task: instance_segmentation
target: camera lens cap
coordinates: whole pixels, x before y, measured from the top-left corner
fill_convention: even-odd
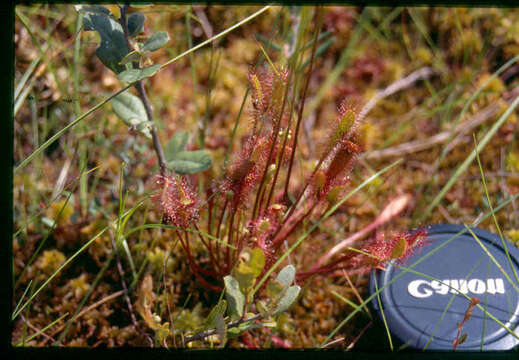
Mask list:
[[[426,233],[429,240],[424,247],[420,248],[402,264],[391,262],[387,264],[384,270],[372,271],[370,285],[370,293],[375,295],[377,287],[385,319],[390,332],[409,347],[417,349],[440,350],[451,350],[458,335],[458,324],[462,323],[461,337],[465,340],[457,344],[457,350],[509,350],[519,345],[519,251],[513,244],[506,242],[507,255],[501,239],[498,235],[476,228],[471,228],[476,238],[462,225],[442,225],[429,226]],[[472,297],[478,298],[480,307],[486,309],[487,314],[478,307],[473,307],[472,315],[467,321],[462,322],[467,312]],[[379,305],[379,300],[376,295],[372,300],[372,304],[381,319],[383,318]]]

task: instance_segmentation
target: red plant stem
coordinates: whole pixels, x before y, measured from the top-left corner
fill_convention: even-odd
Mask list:
[[[296,200],[293,204],[289,209],[286,215],[285,215],[283,223],[287,222],[290,217],[295,210],[296,206],[299,202],[303,196],[311,181],[320,167],[331,151],[332,150],[328,151],[323,155],[314,169],[311,175],[307,180],[303,189]],[[281,227],[280,226],[274,235],[273,234],[274,237],[278,234],[281,229]]]
[[[218,239],[220,235],[220,231],[223,219],[228,203],[228,198],[225,199],[224,205],[221,211],[221,213],[218,224],[217,229],[216,236]]]
[[[224,205],[221,211],[221,213],[217,227],[216,238],[218,238],[221,242],[220,235],[220,231],[223,220],[223,219],[227,206],[229,200],[226,198]],[[216,257],[218,262],[220,263],[221,246],[219,241],[218,243],[217,241],[216,248]]]
[[[275,174],[270,190],[265,209],[266,211],[269,207],[277,181],[284,155],[287,142],[292,124],[292,117],[296,95],[296,91],[298,80],[296,77],[292,93],[292,100],[290,105],[290,109],[288,118],[288,122],[283,139],[283,143],[276,162]],[[263,200],[263,196],[260,200],[260,204]],[[296,67],[300,64],[296,63]]]
[[[241,214],[241,213],[238,209],[237,212],[238,212],[237,221],[237,228],[235,232],[235,235],[236,241],[234,242],[236,247],[236,251],[233,251],[233,255],[232,259],[233,259],[232,263],[234,264],[237,262],[237,258],[240,253],[243,246],[243,241],[239,241],[240,237]]]
[[[322,20],[321,11],[316,5],[316,13],[315,15],[317,19],[316,24],[317,29],[314,36],[314,41],[312,47],[311,59],[310,61],[308,74],[306,78],[305,86],[301,100],[301,105],[298,112],[298,118],[296,123],[296,127],[294,135],[294,141],[292,149],[291,154],[285,185],[283,199],[285,199],[288,193],[288,189],[293,165],[295,154],[298,142],[298,135],[303,114],[304,107],[310,80],[314,63],[315,52],[317,45],[317,40],[320,30]]]
[[[186,238],[187,239],[183,239],[180,235],[180,233],[177,229],[177,234],[180,238],[181,244],[184,248],[186,251],[191,267],[195,272],[199,272],[210,276],[217,277],[217,276],[216,272],[206,270],[201,267],[193,260],[190,249],[188,234],[189,233],[185,232]]]
[[[213,285],[209,283],[204,279],[203,280],[202,276],[197,272],[203,270],[194,262],[191,256],[188,243],[186,244],[183,239],[179,231],[177,229],[177,236],[179,237],[181,244],[184,248],[185,249],[188,256],[188,260],[190,264],[190,267],[193,272],[193,275],[205,286],[215,291],[219,291],[223,290],[220,287]]]
[[[248,331],[245,331],[241,336],[241,338],[245,345],[250,349],[257,349],[259,348],[258,345],[253,343],[252,340],[252,339]]]
[[[195,222],[194,227],[199,232],[199,236],[202,242],[206,247],[208,249],[209,255],[211,262],[212,267],[216,270],[218,268],[217,272],[219,277],[220,276],[222,275],[222,271],[220,265],[216,260],[212,249],[212,242],[210,238],[207,243],[205,242],[203,237],[198,227]]]
[[[320,257],[312,269],[316,268],[323,264],[335,254],[348,246],[350,246],[356,241],[362,238],[378,227],[389,221],[403,211],[411,201],[411,196],[408,194],[404,194],[392,200],[374,221],[363,229],[337,244],[325,254]]]
[[[210,234],[212,233],[212,217],[213,207],[214,201],[212,197],[213,193],[211,191],[209,195],[208,206],[208,222],[207,227],[209,235]]]
[[[293,232],[296,227],[306,218],[311,214],[317,205],[317,201],[314,202],[307,211],[305,208],[299,210],[299,213],[294,214],[293,218],[297,218],[301,212],[303,213],[301,217],[294,222],[287,230],[281,232],[281,229],[284,225],[290,223],[287,221],[280,225],[277,231],[273,237],[272,245],[277,250],[281,244],[281,241],[285,239],[289,234]],[[275,235],[280,234],[279,237]]]
[[[233,207],[231,208],[234,208],[231,213],[229,221],[228,237],[227,244],[231,246],[233,234],[233,228],[235,216],[237,210]],[[232,266],[230,262],[230,253],[231,247],[227,245],[226,250],[226,265],[228,272],[232,267]]]
[[[282,120],[288,94],[293,75],[294,70],[295,69],[291,68],[289,74],[283,98],[283,100],[279,115],[278,115],[276,124],[275,124],[273,140],[270,148],[269,155],[266,162],[265,167],[260,183],[260,188],[264,184],[269,167],[272,157],[276,143]],[[261,203],[258,204],[259,196],[258,192],[255,202],[254,209],[256,209],[257,205],[259,206],[258,214],[262,213],[261,212]]]
[[[258,194],[260,194],[260,199],[259,203],[258,201],[255,202],[251,219],[257,219],[255,218],[259,215],[258,210],[258,205],[262,202],[264,194],[265,188],[266,187],[264,183],[262,183],[258,189]]]

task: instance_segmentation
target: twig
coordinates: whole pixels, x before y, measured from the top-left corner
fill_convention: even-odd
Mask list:
[[[377,92],[364,106],[359,113],[357,117],[358,121],[362,121],[367,114],[374,108],[378,101],[399,91],[403,90],[412,86],[417,81],[426,79],[437,73],[437,71],[429,67],[424,67],[413,72],[409,75],[396,81],[391,84],[386,88]]]
[[[158,159],[161,176],[166,176],[166,162],[161,143],[157,131],[156,127],[153,121],[153,110],[144,88],[143,81],[139,80],[134,85],[139,97],[144,105],[148,120],[151,123],[150,130],[152,136],[153,146]],[[130,41],[129,36],[126,15],[129,5],[120,6],[121,17],[120,18],[120,23],[123,29],[127,46],[130,51],[133,48]],[[140,67],[138,62],[133,62],[133,68],[139,69]]]
[[[201,5],[194,5],[193,8],[197,16],[200,20],[201,22],[202,28],[207,38],[209,39],[213,37],[213,30],[211,25]]]
[[[217,329],[212,329],[210,330],[204,331],[190,336],[186,336],[184,339],[184,344],[186,344],[190,342],[204,339],[206,337],[213,335],[217,333]],[[232,322],[228,324],[227,328],[231,328],[236,327],[245,322],[253,321],[258,320],[262,318],[262,314],[258,314],[246,319],[242,319]]]
[[[442,143],[448,140],[452,134],[452,130],[444,131],[426,139],[412,141],[388,148],[374,151],[360,155],[359,158],[372,159],[381,159],[399,156],[425,150]],[[447,151],[451,149],[462,142],[465,135],[466,134],[483,123],[496,114],[501,107],[499,104],[493,103],[482,110],[465,122],[459,125],[455,131],[459,132],[459,133],[448,146]],[[505,101],[510,104],[516,96],[519,95],[519,86],[517,86],[505,96]]]

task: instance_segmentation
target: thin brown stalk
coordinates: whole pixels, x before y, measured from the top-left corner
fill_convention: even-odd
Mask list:
[[[292,148],[288,171],[287,176],[285,181],[285,185],[283,199],[286,199],[292,171],[295,154],[298,142],[298,136],[303,114],[306,98],[315,58],[315,54],[317,45],[317,41],[321,26],[322,20],[321,12],[321,8],[316,7],[317,29],[315,33],[311,56],[308,73],[305,84],[301,100],[301,105],[298,112],[298,118],[296,123],[296,127],[294,135],[294,142]]]
[[[153,145],[158,161],[161,175],[166,177],[167,171],[166,162],[163,150],[158,133],[153,121],[153,112],[151,104],[145,91],[143,81],[140,80],[134,84],[134,86],[138,93],[138,95],[144,105],[148,120],[151,122],[150,128],[150,132],[152,136]],[[120,7],[120,11],[121,15],[120,19],[120,23],[123,29],[128,49],[131,51],[132,47],[129,37],[126,15],[129,6],[125,5]],[[138,62],[133,62],[133,68],[139,69],[140,67]]]
[[[211,238],[206,242],[200,231],[200,230],[196,224],[195,222],[194,226],[198,233],[199,237],[202,242],[206,247],[209,253],[211,264],[214,269],[218,269],[217,271],[221,276],[222,270],[220,265],[216,260],[213,251]]]
[[[268,156],[260,183],[260,189],[266,181],[266,177],[272,157],[277,140],[281,125],[284,111],[288,96],[290,86],[294,73],[294,68],[292,67],[289,72],[288,79],[287,81],[282,104],[279,114],[276,119],[277,119],[274,130],[274,134],[270,150]],[[259,203],[259,192],[256,197],[254,208],[259,208],[258,214],[261,214],[261,203]]]
[[[188,261],[190,265],[190,269],[192,270],[193,274],[196,278],[198,280],[205,286],[215,291],[221,291],[221,288],[215,286],[209,283],[201,276],[199,272],[201,272],[207,275],[212,275],[210,273],[200,267],[193,259],[190,250],[189,244],[189,240],[187,237],[189,233],[185,232],[186,236],[185,241],[178,230],[176,230],[177,236],[178,236],[182,246],[186,251],[188,257]]]

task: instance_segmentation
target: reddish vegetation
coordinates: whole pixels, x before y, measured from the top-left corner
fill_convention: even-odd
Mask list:
[[[354,110],[343,101],[338,110],[338,116],[333,125],[323,152],[317,164],[293,203],[289,202],[280,190],[290,185],[277,183],[279,167],[293,162],[291,140],[287,129],[291,130],[288,95],[290,86],[288,72],[283,69],[278,73],[265,69],[249,72],[249,80],[252,91],[253,117],[252,129],[238,154],[229,165],[224,179],[213,183],[210,199],[207,206],[209,222],[206,232],[232,246],[225,246],[200,233],[199,237],[209,253],[209,268],[203,266],[192,258],[188,231],[177,231],[182,245],[186,250],[193,273],[203,284],[212,289],[221,290],[219,280],[232,270],[242,249],[246,247],[258,247],[263,250],[266,260],[264,271],[268,270],[282,253],[281,246],[305,220],[313,216],[319,218],[328,207],[336,203],[347,186],[357,155],[361,150],[357,142],[358,126]],[[379,235],[362,249],[371,256],[349,251],[326,264],[320,264],[309,271],[297,273],[298,280],[303,281],[315,274],[328,274],[343,269],[350,273],[366,272],[392,259],[404,260],[414,249],[422,244],[425,237],[425,231],[417,231],[413,233],[395,235],[389,241]],[[163,207],[164,221],[185,229],[197,220],[200,202],[194,190],[189,186],[184,176],[159,177],[157,184],[161,189],[154,198]],[[212,283],[208,276],[218,281]]]

